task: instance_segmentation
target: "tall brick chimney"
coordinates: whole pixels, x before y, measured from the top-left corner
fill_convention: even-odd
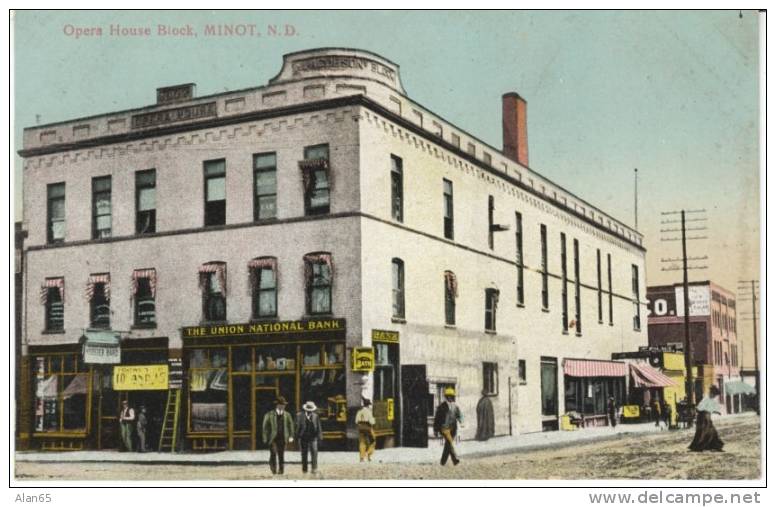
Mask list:
[[[515,92],[510,92],[502,95],[503,141],[503,151],[504,155],[524,166],[528,166],[527,122],[527,102]]]

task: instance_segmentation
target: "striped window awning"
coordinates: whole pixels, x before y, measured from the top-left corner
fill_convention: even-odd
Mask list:
[[[152,297],[155,297],[155,293],[157,282],[156,273],[155,269],[140,269],[134,271],[132,276],[131,285],[131,292],[134,297],[137,293],[138,289],[138,279],[146,279],[148,280],[151,293]]]
[[[658,387],[668,387],[676,385],[674,381],[661,372],[646,364],[640,363],[630,363],[630,370],[633,381],[633,386],[637,388],[647,387],[645,388]]]
[[[456,275],[450,271],[445,271],[444,273],[445,279],[445,283],[447,290],[449,294],[456,298],[458,297],[458,284]]]
[[[200,289],[205,291],[207,279],[205,275],[215,273],[223,294],[226,295],[227,291],[226,276],[226,264],[222,262],[210,262],[200,266],[198,271],[200,276]]]
[[[103,285],[103,293],[106,300],[110,300],[110,274],[105,273],[103,274],[94,274],[90,275],[86,285],[85,294],[87,301],[91,301],[94,295],[95,285],[102,283]]]
[[[260,258],[256,258],[249,261],[248,266],[250,285],[249,290],[251,295],[256,288],[257,288],[259,283],[258,274],[258,270],[263,269],[271,269],[275,278],[275,284],[277,284],[278,276],[277,263],[277,259],[273,257],[262,257]]]
[[[627,375],[628,371],[627,364],[623,362],[600,360],[574,359],[565,359],[563,363],[565,375],[575,377],[623,377]]]
[[[47,278],[41,286],[41,291],[40,296],[41,304],[45,305],[48,300],[48,293],[50,288],[55,288],[59,290],[60,298],[61,302],[64,303],[64,278],[58,277],[60,278]]]

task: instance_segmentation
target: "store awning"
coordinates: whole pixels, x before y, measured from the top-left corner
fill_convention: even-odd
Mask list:
[[[646,364],[635,363],[631,363],[630,366],[631,375],[633,380],[633,386],[637,388],[668,387],[677,385],[673,380],[659,371]]]
[[[83,346],[83,359],[85,363],[94,364],[120,364],[120,336],[113,331],[107,330],[87,330],[81,338]]]
[[[731,381],[725,382],[724,386],[725,394],[729,395],[750,394],[755,394],[755,388],[750,385],[749,384],[739,380]]]
[[[572,359],[565,359],[563,363],[564,369],[564,374],[573,377],[621,377],[627,375],[627,365],[623,362],[600,360]]]
[[[72,378],[72,379],[63,392],[63,398],[67,399],[75,395],[83,394],[87,394],[88,390],[88,384],[87,382],[88,378],[88,374],[79,374]]]

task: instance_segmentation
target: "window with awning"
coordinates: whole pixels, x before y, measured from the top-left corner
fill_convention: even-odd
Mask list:
[[[155,269],[138,269],[133,272],[131,282],[131,295],[134,302],[134,321],[135,325],[150,325],[155,323],[155,296],[157,284],[157,277]]]
[[[41,286],[40,299],[45,308],[45,329],[48,331],[60,331],[64,329],[64,278],[60,277],[56,278],[47,278]]]
[[[86,286],[85,295],[90,304],[90,326],[96,328],[110,328],[110,274],[103,273],[90,275]]]
[[[248,263],[248,267],[250,282],[250,290],[253,302],[253,318],[273,317],[277,315],[277,285],[278,281],[277,272],[277,259],[273,257],[262,257],[253,259]]]
[[[205,321],[226,321],[226,298],[227,290],[226,263],[220,262],[210,262],[199,266],[199,278],[200,286],[203,296],[203,316]]]

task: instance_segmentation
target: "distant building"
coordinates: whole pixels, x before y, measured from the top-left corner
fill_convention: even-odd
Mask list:
[[[741,380],[739,344],[737,338],[736,300],[733,293],[710,281],[689,283],[690,336],[692,341],[693,365],[698,366],[698,376],[695,380],[695,397],[698,402],[712,385],[716,385],[722,394],[728,412],[737,411],[740,400],[737,396],[738,384]],[[653,347],[673,346],[684,351],[684,293],[682,284],[647,287],[647,295],[649,307],[648,325],[649,345]]]

